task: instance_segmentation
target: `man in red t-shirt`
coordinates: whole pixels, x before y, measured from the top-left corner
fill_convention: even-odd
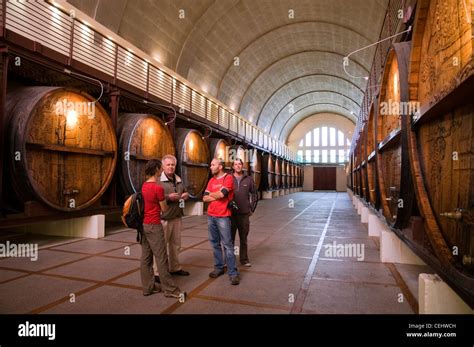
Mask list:
[[[209,181],[206,190],[204,194],[203,201],[209,203],[207,212],[208,216],[208,223],[209,239],[214,252],[214,270],[209,275],[212,279],[224,274],[224,262],[222,253],[221,242],[223,246],[230,279],[232,285],[238,285],[240,281],[239,274],[236,265],[236,261],[231,234],[231,222],[230,220],[231,212],[228,206],[229,202],[233,199],[233,176],[224,172],[224,161],[216,158],[211,161],[211,172],[213,176]]]

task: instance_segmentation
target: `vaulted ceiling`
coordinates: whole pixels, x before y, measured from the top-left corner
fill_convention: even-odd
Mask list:
[[[285,141],[293,128],[302,120],[314,114],[325,112],[340,114],[355,122],[358,114],[367,82],[363,77],[369,75],[374,53],[373,47],[352,55],[346,74],[343,68],[343,58],[353,51],[377,41],[389,0],[69,0],[70,3],[179,74],[189,80],[274,136]]]

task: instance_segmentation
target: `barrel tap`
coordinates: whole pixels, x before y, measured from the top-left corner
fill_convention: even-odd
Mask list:
[[[473,225],[474,225],[474,217],[472,213],[466,209],[456,208],[454,211],[450,212],[446,212],[440,213],[440,216],[459,221],[464,224]]]

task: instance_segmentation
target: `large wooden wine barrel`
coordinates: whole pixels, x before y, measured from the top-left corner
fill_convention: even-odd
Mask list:
[[[345,166],[346,182],[346,188],[351,190],[352,189],[351,186],[350,181],[351,183],[351,159],[349,154],[348,159],[348,160]]]
[[[281,169],[282,167],[281,176],[282,177],[281,180],[282,188],[286,189],[287,187],[288,189],[288,163],[286,160],[282,160],[282,164]]]
[[[354,152],[352,149],[350,154],[351,170],[351,188],[353,193],[356,194],[356,184],[355,169],[354,156]]]
[[[209,147],[211,158],[211,159],[216,158],[222,159],[225,161],[225,165],[224,169],[227,173],[232,171],[232,164],[230,160],[229,153],[230,146],[229,145],[226,140],[221,139],[213,138],[210,140]]]
[[[298,187],[298,182],[299,184],[298,179],[299,181],[298,174],[299,171],[298,170],[299,166],[296,164],[294,164],[294,171],[293,169],[294,174],[293,183],[295,188]]]
[[[296,188],[298,184],[297,173],[297,169],[298,167],[295,163],[293,166],[293,187]]]
[[[355,149],[356,143],[354,142],[352,151],[351,155],[352,165],[352,176],[353,191],[357,196],[357,180],[356,173],[355,154]]]
[[[293,179],[293,175],[292,177],[293,171],[292,173],[293,168],[293,164],[289,162],[288,162],[286,170],[287,170],[287,178],[286,176],[287,186],[289,188],[294,188],[292,187]]]
[[[473,98],[474,82],[473,25],[465,19],[473,10],[472,2],[449,0],[419,0],[417,8],[410,66],[410,100],[415,103],[419,102],[420,113],[415,113],[412,119],[406,119],[408,131],[408,144],[415,191],[427,238],[437,257],[446,266],[455,262],[472,276],[467,280],[458,274],[461,290],[471,290],[471,299],[474,292],[472,277],[474,273],[474,107]]]
[[[233,160],[237,158],[241,159],[243,163],[243,170],[245,174],[249,174],[250,162],[252,158],[251,157],[251,151],[247,151],[243,146],[239,145],[234,145],[230,147],[229,152],[229,158],[232,166],[233,164]]]
[[[112,179],[117,159],[117,148],[115,132],[108,114],[94,98],[87,94],[75,90],[55,87],[26,87],[17,89],[8,94],[6,108],[9,142],[9,176],[15,193],[20,203],[28,201],[39,201],[57,210],[66,211],[85,209],[93,204],[102,196]]]
[[[275,157],[275,188],[277,189],[281,189],[282,187],[282,159],[277,157]]]
[[[124,194],[129,195],[140,190],[142,185],[145,180],[145,167],[147,162],[152,159],[159,159],[168,154],[175,155],[175,148],[171,134],[168,129],[160,119],[150,114],[121,114],[118,120],[119,152],[120,159],[118,172],[120,185]]]
[[[380,93],[377,123],[377,139],[378,145],[377,160],[378,178],[383,214],[389,224],[400,229],[406,226],[411,214],[414,198],[409,163],[405,126],[403,120],[410,116],[406,114],[406,106],[408,102],[408,66],[410,50],[410,42],[402,42],[393,45],[388,55],[385,66]]]
[[[352,150],[349,155],[349,176],[350,174],[349,183],[349,188],[350,188],[353,193],[354,191],[354,158],[353,160],[354,154],[353,156]]]
[[[295,185],[296,187],[300,187],[301,185],[301,168],[298,164],[295,168]]]
[[[295,187],[300,187],[300,167],[301,166],[297,165],[295,167]]]
[[[353,168],[352,157],[352,151],[351,153],[350,151],[349,156],[348,173],[347,173],[349,177],[348,178],[348,185],[347,185],[349,189],[353,192],[353,177],[352,172]]]
[[[351,155],[353,162],[353,169],[352,173],[353,179],[353,191],[355,195],[358,195],[357,185],[357,181],[356,168],[357,168],[356,161],[356,148],[357,144],[356,142],[352,145],[354,146],[352,150]]]
[[[358,154],[358,144],[356,143],[354,151],[354,160],[355,164],[354,171],[355,187],[355,191],[356,195],[360,197],[360,179],[359,175],[360,171],[360,164]]]
[[[361,184],[361,196],[365,201],[369,201],[369,192],[367,174],[367,143],[366,145],[367,139],[367,128],[366,123],[361,132],[361,136],[359,139],[360,146],[359,147],[359,153],[361,160],[360,168]]]
[[[380,204],[379,191],[378,187],[377,174],[377,167],[376,144],[376,120],[378,113],[378,107],[377,109],[378,102],[374,101],[371,105],[369,112],[369,114],[366,131],[367,174],[368,192],[368,200],[372,207],[378,209]]]
[[[360,145],[361,147],[360,135],[355,145],[354,151],[353,156],[354,154],[354,164],[355,166],[354,170],[355,188],[355,193],[360,197],[362,196],[361,179],[360,169],[362,160],[361,161]]]
[[[287,168],[287,186],[288,188],[292,188],[292,172],[293,164],[289,162],[288,161]]]
[[[255,149],[251,151],[252,154],[250,164],[250,175],[253,179],[255,183],[257,190],[260,188],[262,177],[262,157],[260,153]]]
[[[192,129],[178,128],[176,131],[175,145],[176,144],[176,155],[178,162],[177,172],[181,177],[189,193],[191,198],[198,198],[204,191],[206,187],[209,175],[209,164],[211,160],[207,144],[200,133],[196,130]]]
[[[294,164],[294,171],[293,169],[294,174],[293,183],[295,188],[298,187],[298,182],[299,184],[298,179],[299,179],[298,176],[298,170],[299,166],[296,164]]]
[[[355,193],[354,184],[354,163],[353,158],[354,156],[352,146],[349,155],[349,159],[350,167],[349,171],[350,177],[350,188],[353,193]]]
[[[275,160],[271,154],[267,153],[266,152],[263,156],[262,165],[262,189],[265,191],[270,191],[274,189],[275,187]]]
[[[299,187],[302,187],[304,182],[304,172],[303,167],[299,166]]]
[[[292,162],[290,165],[289,163],[289,186],[290,188],[294,188],[295,186],[295,166]]]
[[[285,184],[286,168],[286,162],[282,157],[280,160],[280,188],[283,189],[285,188]]]

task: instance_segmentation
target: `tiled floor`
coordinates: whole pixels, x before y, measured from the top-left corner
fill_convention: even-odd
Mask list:
[[[346,193],[317,192],[311,193],[299,193],[260,202],[256,212],[251,218],[251,231],[249,237],[251,268],[241,268],[241,285],[231,287],[227,275],[212,280],[207,276],[213,267],[213,258],[207,237],[207,221],[205,216],[185,218],[183,222],[182,251],[180,258],[185,268],[192,274],[188,277],[175,277],[179,286],[189,294],[185,304],[158,294],[143,298],[139,273],[140,246],[135,242],[136,231],[120,229],[100,240],[72,239],[62,244],[42,247],[37,262],[24,258],[0,259],[0,313],[262,313],[413,313],[414,309],[407,300],[399,300],[407,295],[417,295],[404,292],[401,288],[414,290],[417,285],[410,280],[401,284],[399,279],[406,276],[394,276],[394,270],[407,275],[429,270],[423,267],[409,266],[390,266],[380,263],[377,243],[367,236],[367,227],[362,224]],[[364,246],[364,259],[360,262],[354,255],[329,252],[330,247],[347,245]]]

